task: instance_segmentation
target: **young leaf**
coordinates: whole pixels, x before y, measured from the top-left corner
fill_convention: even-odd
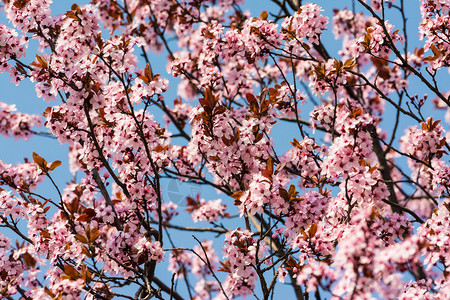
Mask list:
[[[268,12],[267,11],[263,11],[260,15],[260,18],[263,20],[267,20],[268,16]]]
[[[100,235],[100,233],[98,229],[96,228],[94,228],[90,231],[90,235],[89,239],[90,243],[93,243]]]
[[[315,235],[317,231],[317,224],[312,224],[310,228],[309,233],[310,238],[313,238]]]
[[[144,72],[145,76],[148,80],[149,82],[153,77],[153,75],[151,67],[149,63],[147,63],[147,65],[145,67]]]
[[[278,164],[276,168],[275,169],[275,170],[274,174],[276,175],[286,166],[286,162],[280,162],[282,163]]]
[[[52,162],[49,168],[50,171],[51,169],[51,171],[58,167],[62,164],[62,162],[58,160],[57,160],[53,162]]]
[[[35,152],[33,151],[32,157],[33,155],[33,161],[44,171],[48,170],[47,169],[47,162],[40,156]]]
[[[231,195],[231,197],[238,200],[243,196],[245,192],[243,191],[238,191]]]
[[[80,276],[79,272],[72,266],[67,264],[65,265],[64,266],[64,273],[68,275],[71,278],[69,279],[75,280],[81,277]]]
[[[78,234],[75,236],[81,243],[85,244],[89,243],[88,242],[87,238],[83,235],[82,234]]]

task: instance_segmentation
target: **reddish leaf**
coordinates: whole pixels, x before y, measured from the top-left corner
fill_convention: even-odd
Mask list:
[[[231,265],[229,261],[229,260],[224,261],[226,262],[220,262],[221,266],[221,267],[218,268],[218,271],[223,272],[231,273]]]
[[[297,261],[291,256],[289,256],[288,260],[286,262],[287,265],[293,268],[297,266]]]
[[[33,161],[42,169],[46,169],[47,167],[47,162],[40,156],[35,152],[33,151],[32,157],[33,155]]]
[[[213,112],[214,115],[221,114],[223,114],[227,110],[225,106],[221,105],[220,105],[216,107]]]
[[[92,243],[100,236],[100,233],[98,229],[97,228],[93,228],[90,232],[89,240],[91,244]]]
[[[3,270],[2,269],[0,273],[0,277],[4,282],[6,279],[8,274],[6,270],[4,269]]]
[[[216,103],[215,101],[215,98],[210,89],[208,88],[206,88],[205,91],[205,97],[207,104],[207,106],[212,110]]]
[[[263,20],[267,20],[268,16],[268,12],[267,11],[263,11],[260,15],[260,18]]]
[[[298,140],[294,138],[293,141],[293,142],[290,143],[295,147],[300,148],[301,148],[301,145]]]
[[[51,290],[46,287],[44,287],[44,292],[54,299],[56,296]]]
[[[84,264],[83,264],[81,269],[81,273],[82,277],[85,281],[87,283],[88,283],[92,280],[92,276],[90,272],[88,267]]]
[[[228,139],[223,136],[222,135],[222,139],[221,137],[223,143],[227,146],[231,146],[233,142],[231,139]]]
[[[275,170],[274,174],[276,175],[286,166],[286,162],[281,162],[283,163],[278,164]]]
[[[13,2],[13,4],[16,8],[21,9],[25,7],[28,1],[26,0],[17,0]]]
[[[247,93],[246,96],[246,98],[249,104],[253,103],[257,103],[257,100],[253,94],[249,93]]]
[[[295,187],[292,183],[289,188],[288,193],[290,198],[294,198],[296,193]]]
[[[53,170],[62,164],[62,162],[58,160],[53,162],[52,162],[49,168],[49,170]]]
[[[238,191],[231,195],[232,198],[236,199],[240,199],[245,193],[244,191]]]
[[[269,157],[267,161],[267,168],[272,174],[273,172],[273,161],[272,157],[269,156]]]
[[[313,238],[315,235],[317,231],[317,224],[312,224],[310,228],[309,233],[310,238]]]
[[[208,107],[208,103],[206,99],[204,98],[199,98],[199,101],[202,107]]]
[[[150,81],[153,77],[153,75],[151,67],[149,63],[147,63],[144,70],[145,77]]]
[[[45,238],[49,238],[51,237],[47,229],[40,229],[40,235]]]
[[[79,273],[73,266],[66,264],[64,266],[64,273],[68,275],[71,280],[75,280],[81,277]]]
[[[279,193],[282,198],[287,202],[289,202],[290,198],[288,193],[285,189],[281,188],[279,188]]]
[[[84,253],[87,257],[91,258],[93,257],[88,248],[84,246],[82,248],[83,255]]]
[[[75,236],[81,243],[86,244],[88,243],[88,239],[83,235],[82,234],[78,234]]]
[[[27,252],[26,252],[22,254],[22,257],[26,266],[33,267],[35,266],[36,262],[36,260]]]
[[[85,214],[81,214],[77,219],[77,221],[82,222],[87,222],[91,220],[92,220],[92,216],[87,215],[89,214],[83,213]]]
[[[261,173],[263,176],[271,180],[272,178],[272,171],[268,169],[264,169]]]
[[[137,77],[139,78],[145,82],[147,84],[151,83],[150,82],[150,80],[145,76],[141,75]]]

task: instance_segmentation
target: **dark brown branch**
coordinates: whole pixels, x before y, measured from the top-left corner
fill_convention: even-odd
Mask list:
[[[154,276],[153,278],[153,282],[163,291],[170,295],[170,297],[175,299],[178,300],[183,300],[184,298],[171,288],[169,287],[161,281],[158,277]]]
[[[372,124],[368,129],[370,134],[372,138],[373,145],[373,149],[377,156],[380,165],[379,169],[383,179],[388,188],[389,194],[389,202],[394,203],[391,206],[392,210],[397,213],[402,214],[402,210],[398,208],[399,203],[395,193],[393,181],[391,176],[389,167],[386,159],[385,154],[381,146],[377,132],[375,127]]]

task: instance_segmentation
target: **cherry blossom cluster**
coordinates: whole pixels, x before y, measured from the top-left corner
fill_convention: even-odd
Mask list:
[[[327,117],[322,119],[323,124],[329,128],[335,128],[333,134],[339,134],[333,141],[322,164],[322,173],[326,178],[332,182],[341,179],[340,186],[340,190],[336,199],[335,208],[343,220],[347,217],[343,217],[348,214],[348,207],[354,207],[363,206],[367,208],[388,197],[389,193],[386,185],[383,181],[380,172],[376,166],[377,158],[371,150],[373,146],[370,131],[375,121],[373,117],[366,113],[356,106],[351,109],[346,105],[336,107],[336,111],[327,110],[329,114],[335,113],[337,117],[330,117],[334,124],[326,124]],[[324,116],[315,111],[312,114],[313,120],[320,115],[319,120]],[[319,107],[319,110],[324,110],[324,107]]]
[[[433,121],[432,116],[425,121],[421,123],[421,128],[415,127],[410,128],[406,131],[404,136],[402,138],[402,150],[411,155],[421,160],[430,160],[436,155],[439,159],[442,155],[442,150],[441,150],[445,143],[445,137],[441,136],[445,132],[443,128],[439,123],[439,121]]]
[[[198,277],[203,277],[207,275],[211,275],[215,271],[217,270],[217,266],[219,259],[212,244],[212,241],[203,241],[201,245],[197,245],[193,247],[192,252],[188,252],[181,250],[173,250],[169,258],[169,270],[181,277],[186,276],[191,272]]]
[[[324,95],[326,93],[331,93],[335,97],[337,91],[341,90],[343,86],[347,83],[347,78],[350,74],[349,72],[354,68],[355,64],[352,58],[344,62],[331,59],[324,63],[320,62],[312,67],[314,69],[309,71],[310,75],[309,78],[311,90],[315,93]]]
[[[203,221],[211,222],[218,221],[219,217],[225,216],[226,205],[221,204],[222,200],[221,199],[213,200],[206,201],[203,197],[199,202],[192,203],[192,208],[189,208],[189,211],[193,214],[191,215],[194,222]],[[191,206],[189,202],[187,206]]]
[[[13,25],[20,29],[25,33],[33,29],[35,30],[39,28],[41,30],[46,26],[51,26],[54,20],[50,15],[51,14],[50,5],[53,2],[50,0],[32,0],[30,1],[7,1],[4,8],[5,9],[6,17],[11,21]]]
[[[193,299],[198,300],[212,298],[209,296],[213,293],[215,293],[219,292],[220,294],[220,288],[217,282],[212,280],[208,281],[207,281],[203,279],[198,281],[194,289],[197,294],[193,298]]]
[[[286,220],[286,226],[285,230],[292,233],[297,234],[300,232],[301,228],[307,228],[308,226],[316,223],[323,219],[326,214],[328,205],[330,200],[317,192],[309,192],[301,196],[298,200],[293,201],[292,207]]]
[[[60,143],[68,146],[68,169],[73,175],[63,187],[61,161],[48,162],[36,152],[17,165],[0,162],[0,297],[48,299],[109,299],[115,298],[232,299],[248,296],[269,299],[290,284],[298,299],[331,295],[332,299],[449,299],[450,207],[450,168],[448,164],[447,124],[440,123],[441,113],[429,112],[428,96],[410,96],[411,82],[423,85],[438,110],[450,105],[447,91],[441,91],[440,71],[449,64],[449,0],[421,1],[419,35],[423,42],[412,52],[404,23],[391,18],[390,8],[406,20],[405,3],[391,0],[357,1],[354,9],[335,9],[331,24],[319,5],[297,1],[273,1],[278,11],[263,11],[254,18],[241,0],[114,1],[94,0],[85,5],[72,4],[62,15],[53,15],[48,0],[9,0],[2,5],[12,28],[0,24],[0,72],[8,72],[16,85],[29,78],[35,86],[36,95],[49,103],[43,114],[45,129]],[[3,136],[26,139],[46,134],[34,131],[42,120],[36,115],[17,113],[14,105],[0,103],[0,132]],[[186,197],[185,208],[168,200],[164,191],[172,192],[168,182],[186,182],[199,187],[195,197]],[[342,48],[333,52],[324,38],[326,29],[342,40]],[[153,52],[168,56],[166,74],[162,74]],[[39,42],[38,50],[27,48],[30,38]],[[55,193],[39,189],[44,179]],[[221,195],[212,196],[207,187]]]
[[[285,32],[286,38],[290,41],[289,46],[298,46],[298,42],[306,42],[309,44],[317,44],[319,41],[321,32],[327,28],[328,21],[328,17],[321,15],[322,8],[315,4],[306,4],[301,7],[298,10],[294,15],[285,19],[282,24],[282,31]]]
[[[432,182],[432,186],[433,190],[435,190],[437,195],[440,196],[445,193],[447,196],[450,192],[447,188],[450,182],[450,170],[449,166],[445,165],[441,162],[441,164],[435,167],[435,169],[433,173]],[[444,166],[439,166],[442,165]]]
[[[15,219],[18,218],[26,218],[26,216],[23,210],[23,201],[14,197],[11,197],[10,192],[6,192],[6,191],[2,189],[1,192],[1,198],[0,208],[2,212],[2,216],[9,218]]]
[[[225,245],[223,250],[224,254],[224,258],[227,258],[223,266],[224,270],[230,273],[224,283],[224,287],[227,293],[231,296],[243,296],[251,294],[255,286],[257,275],[253,267],[256,263],[258,258],[262,258],[265,250],[264,245],[258,245],[249,231],[245,230],[243,231],[238,229],[227,233],[224,241]]]
[[[300,171],[299,172],[299,183],[298,183],[300,187],[312,187],[315,185],[311,178],[320,178],[321,168],[320,160],[323,153],[324,149],[320,146],[311,138],[306,137],[302,140],[298,141],[294,139],[293,145],[295,146],[287,151],[285,155],[280,158],[281,161],[286,163],[286,167]]]
[[[32,135],[32,128],[41,126],[41,120],[40,116],[21,113],[16,112],[16,108],[15,105],[9,105],[0,101],[0,133],[6,137],[10,136],[16,138],[14,139],[22,138],[26,140]]]
[[[0,288],[9,294],[17,294],[17,286],[21,286],[22,282],[21,276],[24,271],[25,267],[24,263],[19,259],[9,259],[13,254],[11,250],[10,241],[6,236],[0,234],[0,267],[2,271],[0,278]]]
[[[262,169],[264,165],[257,161],[251,159],[254,155],[263,159],[268,159],[267,149],[270,147],[270,143],[264,136],[263,131],[270,132],[272,119],[269,115],[260,119],[256,118],[243,118],[245,111],[239,110],[231,112],[227,111],[222,112],[217,107],[216,114],[213,118],[214,127],[206,117],[207,113],[203,107],[193,111],[197,119],[192,123],[192,131],[193,135],[187,149],[197,149],[203,153],[209,153],[209,162],[207,166],[213,174],[221,174],[221,176],[215,176],[215,182],[226,182],[237,189],[240,188],[234,175],[240,173],[248,180],[253,176],[244,171],[249,169],[252,173]],[[229,122],[232,115],[243,123],[240,124],[234,121]],[[198,150],[194,151],[198,154]]]
[[[341,37],[346,37],[351,36],[349,37],[359,36],[362,34],[362,30],[366,27],[366,25],[371,23],[375,23],[375,21],[367,16],[366,16],[361,12],[356,14],[352,11],[346,8],[341,10],[335,10],[332,22],[333,22],[333,32],[336,38]]]
[[[277,47],[281,44],[281,36],[277,29],[277,25],[262,18],[256,18],[252,19],[249,19],[244,23],[242,31],[234,30],[227,31],[225,36],[228,50],[227,52],[227,56],[233,56],[237,53],[244,52],[247,59],[251,61],[264,58],[267,54],[267,52]]]
[[[360,53],[368,53],[380,57],[388,57],[392,50],[391,49],[390,44],[395,44],[402,41],[404,39],[398,32],[393,30],[394,26],[386,21],[384,24],[377,23],[367,28],[365,34],[361,37],[354,41],[354,42],[350,47],[350,52],[352,56],[356,57],[360,55]],[[389,37],[387,37],[386,32],[388,33]]]
[[[0,72],[6,72],[10,71],[11,66],[10,65],[9,60],[14,59],[18,59],[25,55],[25,49],[21,40],[17,37],[18,35],[15,30],[10,28],[3,24],[0,24]]]
[[[22,191],[28,191],[34,188],[36,184],[40,182],[44,179],[42,175],[42,171],[33,163],[29,162],[23,163],[19,163],[15,165],[8,164],[0,160],[0,183],[9,187],[15,190]]]
[[[391,5],[396,1],[394,0],[370,0],[370,4],[373,9],[377,11],[380,11],[382,9],[382,5]],[[366,0],[363,1],[366,2]]]
[[[428,221],[419,228],[418,235],[426,239],[429,244],[425,245],[434,251],[427,251],[425,258],[425,263],[428,265],[427,270],[438,264],[443,264],[444,268],[448,268],[447,264],[448,258],[448,250],[450,245],[448,229],[449,229],[448,225],[450,220],[449,214],[449,205],[448,201],[446,201],[440,205],[438,209]]]
[[[421,1],[421,11],[422,21],[419,26],[420,39],[425,39],[424,49],[427,50],[431,49],[433,54],[433,55],[426,57],[426,61],[435,69],[442,67],[448,67],[450,62],[450,49],[449,44],[450,33],[449,26],[450,18],[448,14],[450,10],[450,3],[447,1],[441,0],[443,1]]]

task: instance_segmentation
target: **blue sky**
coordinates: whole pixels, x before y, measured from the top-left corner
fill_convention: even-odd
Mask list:
[[[0,137],[0,160],[13,164],[23,161],[24,157],[31,158],[32,151],[36,151],[48,161],[61,160],[64,165],[55,171],[56,181],[60,187],[73,178],[68,171],[67,158],[67,145],[61,145],[55,140],[43,137],[32,137],[28,143],[22,140],[17,141]],[[16,104],[18,111],[28,113],[41,114],[46,107],[55,103],[47,103],[43,100],[36,97],[33,84],[26,80],[17,86],[11,83],[8,74],[0,74],[0,101],[12,104]],[[419,7],[419,1],[407,1],[408,30],[410,39],[409,50],[413,52],[413,48],[422,44],[418,39],[417,26],[420,18]],[[277,151],[283,153],[290,145],[290,141],[285,138],[285,131],[294,129],[286,125],[276,125],[273,131],[274,138],[277,145]],[[351,0],[341,1],[318,0],[320,1],[311,1],[323,6],[324,10],[323,14],[329,16],[331,22],[332,9],[346,7],[351,8],[352,4]],[[249,0],[245,5],[251,12],[252,16],[259,16],[263,10],[270,10],[275,6],[267,1],[259,1]],[[335,40],[331,29],[323,34],[322,40],[330,53],[335,56],[341,45],[341,41]],[[170,78],[166,71],[165,53],[159,56],[150,55],[153,65],[154,72]],[[61,13],[69,9],[72,3],[71,1],[55,1],[51,9],[57,13]],[[427,92],[421,82],[411,81],[410,86],[413,94],[417,93],[420,97]],[[189,240],[189,246],[195,246],[195,242],[188,233],[173,232],[174,241]],[[50,197],[56,196],[47,179],[44,184],[38,190]],[[203,187],[201,190],[203,198],[215,199],[221,197],[210,189]],[[179,186],[179,194],[191,194],[196,186],[187,183]],[[394,116],[395,110],[387,105],[387,117],[382,126],[386,129],[391,127],[389,115]],[[25,59],[28,63],[34,60],[33,52],[36,48],[35,43],[30,42],[30,51]],[[169,104],[175,96],[176,86],[172,85],[170,90],[165,95]],[[410,125],[410,119],[404,118],[398,135],[403,133],[404,128]],[[174,200],[172,196],[165,191],[177,188],[168,186],[168,182],[163,188],[167,199]],[[395,24],[399,24],[399,17],[397,13],[390,20]],[[431,107],[428,103],[425,108],[425,116],[430,115]],[[440,81],[448,80],[448,73],[440,76]],[[162,120],[158,112],[153,112],[158,119]],[[2,14],[0,22],[7,23]],[[85,3],[89,1],[77,1],[77,3]],[[3,234],[5,229],[0,229]],[[430,94],[430,98],[435,97]]]

